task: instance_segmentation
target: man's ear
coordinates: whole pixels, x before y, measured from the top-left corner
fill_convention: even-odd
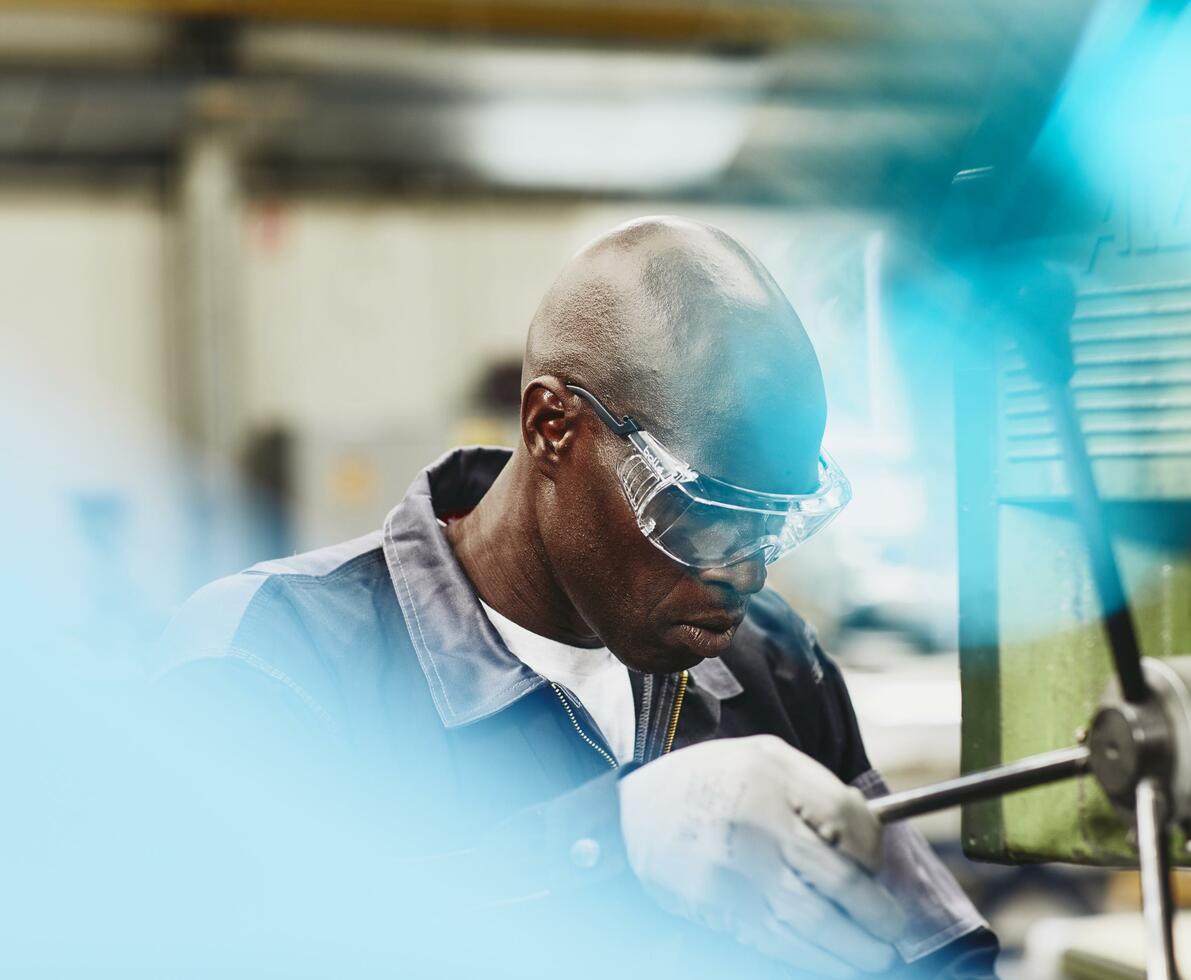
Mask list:
[[[529,382],[522,395],[521,416],[521,435],[530,456],[546,476],[552,477],[562,457],[571,447],[576,437],[576,427],[578,411],[577,400],[567,391],[563,382],[555,376],[542,376]]]

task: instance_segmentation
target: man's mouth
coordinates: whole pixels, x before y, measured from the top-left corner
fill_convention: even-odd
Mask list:
[[[683,645],[703,657],[716,657],[726,651],[730,646],[735,633],[743,618],[743,613],[737,615],[719,615],[694,619],[678,624],[671,631],[682,639]]]

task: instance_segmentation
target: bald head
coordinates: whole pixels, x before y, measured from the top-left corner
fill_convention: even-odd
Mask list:
[[[708,225],[673,217],[648,217],[623,224],[588,245],[565,268],[545,296],[530,326],[522,384],[549,374],[590,389],[616,414],[630,414],[694,467],[725,480],[759,490],[797,492],[810,489],[826,414],[822,378],[816,355],[797,315],[761,262],[725,232]]]

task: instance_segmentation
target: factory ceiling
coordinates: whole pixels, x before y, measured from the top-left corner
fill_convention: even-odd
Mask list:
[[[0,174],[64,172],[114,176],[168,167],[190,134],[217,126],[235,140],[253,182],[263,186],[300,184],[444,191],[688,196],[704,199],[897,209],[918,204],[946,182],[992,102],[1050,99],[1087,13],[1087,3],[998,0],[959,5],[936,0],[712,3],[448,2],[273,0],[96,1],[40,4],[36,11],[0,3]]]

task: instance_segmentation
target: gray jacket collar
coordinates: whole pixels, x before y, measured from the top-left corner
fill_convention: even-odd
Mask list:
[[[383,532],[383,548],[393,588],[440,718],[446,727],[460,727],[492,716],[548,682],[509,651],[481,607],[469,579],[455,557],[438,519],[473,509],[511,457],[511,451],[502,448],[470,447],[451,451],[422,471],[386,520]],[[713,715],[718,722],[719,702],[742,692],[739,682],[721,660],[705,660],[690,670],[691,679],[709,696]]]
[[[396,596],[439,715],[446,727],[462,726],[487,718],[548,683],[508,651],[478,602],[475,591],[454,554],[438,521],[439,517],[472,510],[512,455],[508,449],[473,447],[451,451],[421,472],[384,522],[383,549]]]

